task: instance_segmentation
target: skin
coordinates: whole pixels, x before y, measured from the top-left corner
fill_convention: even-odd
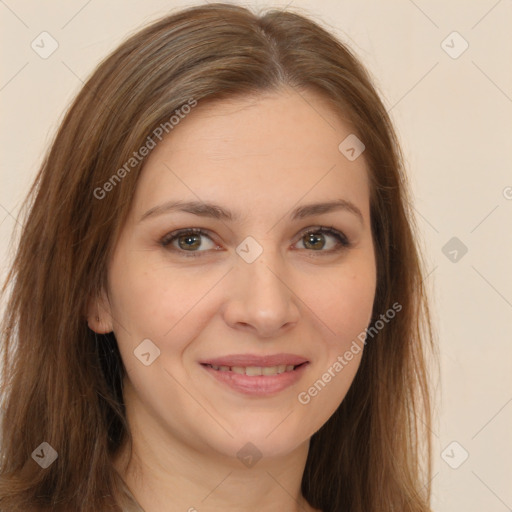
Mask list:
[[[316,93],[285,88],[277,92],[200,104],[151,153],[140,178],[129,217],[121,233],[108,269],[108,287],[100,301],[90,304],[89,327],[99,333],[114,331],[127,372],[124,393],[128,420],[133,437],[132,459],[123,448],[115,464],[144,511],[314,511],[301,495],[300,487],[311,436],[329,419],[346,395],[360,363],[361,351],[305,406],[297,397],[318,380],[349,347],[370,322],[376,283],[375,257],[370,225],[368,170],[363,155],[351,163],[338,149],[339,143],[354,131]],[[258,397],[244,395],[215,380],[198,362],[204,359],[238,353],[264,355],[284,352],[301,355],[310,361],[298,383],[272,396]],[[229,221],[173,211],[139,220],[147,210],[171,200],[192,200],[214,202],[240,215],[239,220]],[[350,211],[340,210],[291,221],[288,215],[296,206],[339,199],[348,200],[360,210],[362,219]],[[212,239],[202,236],[197,258],[188,257],[177,239],[172,244],[175,251],[159,243],[171,231],[195,227],[208,231]],[[320,226],[333,227],[346,235],[352,244],[337,251],[338,240],[330,234],[319,234],[320,240],[308,246],[304,230]],[[147,337],[160,349],[160,356],[147,367],[133,354],[138,345]],[[253,263],[247,263],[235,250],[250,235],[264,251]],[[246,467],[235,454],[250,441],[263,456],[253,467]]]

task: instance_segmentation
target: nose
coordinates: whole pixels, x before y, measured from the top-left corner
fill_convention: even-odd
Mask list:
[[[280,335],[298,323],[300,312],[298,305],[300,301],[293,289],[293,284],[282,260],[278,255],[274,257],[270,255],[270,251],[265,251],[255,262],[248,263],[241,258],[238,259],[230,275],[230,280],[226,288],[226,299],[223,310],[224,321],[231,327],[238,330],[244,330],[262,338],[268,338]]]

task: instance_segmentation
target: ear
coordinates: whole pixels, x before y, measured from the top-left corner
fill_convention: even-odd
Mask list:
[[[102,290],[99,296],[92,297],[88,302],[87,313],[87,320],[89,328],[93,331],[99,334],[105,334],[113,331],[113,325],[110,302],[109,302],[108,297],[104,290]]]

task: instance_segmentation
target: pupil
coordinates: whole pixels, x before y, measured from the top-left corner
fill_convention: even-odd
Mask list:
[[[197,235],[185,235],[179,238],[179,243],[181,248],[192,248],[194,249],[200,247],[200,237]],[[306,241],[306,246],[315,249],[321,249],[323,246],[323,242],[319,247],[317,243],[322,242],[321,235],[313,234],[308,234]]]
[[[313,245],[317,242],[322,241],[319,235],[315,234],[309,234],[307,239],[306,242],[306,246]],[[323,243],[321,246],[321,247],[315,246],[317,247],[312,247],[313,249],[317,248],[321,248],[323,247]]]
[[[198,248],[200,245],[199,235],[185,235],[181,237],[180,237],[179,241],[181,249],[182,248]]]

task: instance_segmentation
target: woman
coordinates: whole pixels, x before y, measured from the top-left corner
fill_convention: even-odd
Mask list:
[[[424,350],[431,345],[430,325],[398,143],[386,112],[364,69],[347,48],[312,21],[296,14],[274,11],[258,17],[240,6],[213,4],[181,10],[139,31],[99,65],[68,111],[30,192],[22,238],[4,290],[11,289],[4,320],[3,414],[0,480],[1,511],[239,510],[372,511],[429,511],[430,472],[429,405]]]

